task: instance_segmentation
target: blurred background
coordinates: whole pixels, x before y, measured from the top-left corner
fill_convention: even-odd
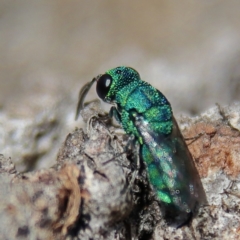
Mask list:
[[[34,121],[39,123],[39,116],[49,116],[55,111],[60,111],[58,118],[64,118],[66,124],[58,125],[58,134],[66,125],[70,126],[63,134],[54,136],[55,140],[63,141],[69,129],[73,129],[75,108],[80,88],[95,76],[111,68],[121,65],[128,65],[138,70],[142,78],[163,92],[171,102],[176,115],[182,114],[195,115],[215,105],[215,103],[228,104],[240,99],[240,2],[232,0],[205,0],[200,1],[152,0],[115,1],[107,0],[78,1],[74,0],[33,1],[27,0],[16,1],[10,0],[0,0],[0,152],[19,159],[38,159],[46,155],[46,149],[39,155],[39,145],[37,149],[37,158],[32,152],[25,157],[18,153],[29,147],[31,140],[23,140],[30,125]],[[41,127],[40,135],[49,136],[48,134],[54,121],[48,119],[50,126]],[[53,139],[46,141],[45,137],[41,144],[50,149]],[[87,100],[97,97],[94,86]],[[27,141],[14,152],[19,141]]]

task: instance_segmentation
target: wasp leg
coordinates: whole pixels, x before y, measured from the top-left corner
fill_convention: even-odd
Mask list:
[[[111,107],[110,111],[109,112],[109,116],[110,118],[114,117],[119,124],[121,124],[121,116],[117,109],[115,108],[117,107]]]
[[[140,168],[139,147],[140,149],[140,147],[134,136],[130,136],[127,144],[125,147],[125,150],[128,151],[132,151],[134,156],[134,170],[132,174],[132,176],[128,187],[128,191],[129,190],[135,191],[133,189],[133,185],[135,181],[137,175]]]

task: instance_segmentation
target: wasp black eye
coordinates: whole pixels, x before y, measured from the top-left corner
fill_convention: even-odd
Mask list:
[[[121,74],[122,72],[119,68],[116,72],[117,74]]]
[[[109,74],[105,74],[101,76],[97,81],[97,83],[96,90],[99,97],[104,100],[105,97],[108,93],[112,82],[112,78]]]

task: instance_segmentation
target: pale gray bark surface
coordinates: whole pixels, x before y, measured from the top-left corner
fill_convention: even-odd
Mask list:
[[[196,137],[187,141],[202,179],[209,205],[201,208],[198,215],[187,226],[177,229],[168,226],[162,217],[158,202],[155,198],[147,179],[147,174],[142,163],[133,185],[128,184],[132,178],[134,170],[134,154],[131,150],[123,151],[128,139],[118,127],[113,126],[111,122],[100,120],[97,116],[99,112],[99,106],[97,102],[93,102],[85,108],[82,113],[85,124],[85,130],[78,128],[68,134],[58,153],[57,160],[52,168],[24,173],[18,173],[9,157],[0,156],[0,186],[1,190],[0,203],[0,239],[120,239],[232,239],[238,239],[240,231],[240,134],[240,105],[236,104],[223,108],[215,107],[200,116],[193,118],[183,117],[178,121],[186,138]]]

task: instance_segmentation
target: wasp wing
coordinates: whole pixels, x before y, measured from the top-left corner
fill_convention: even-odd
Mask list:
[[[175,119],[173,117],[173,125],[171,133],[167,135],[157,133],[152,130],[150,125],[139,113],[135,118],[135,125],[139,133],[142,138],[141,155],[147,166],[149,175],[149,179],[162,203],[166,217],[171,219],[179,226],[190,219],[190,215],[194,214],[199,207],[207,202],[200,178],[196,168],[191,154],[189,151]]]

